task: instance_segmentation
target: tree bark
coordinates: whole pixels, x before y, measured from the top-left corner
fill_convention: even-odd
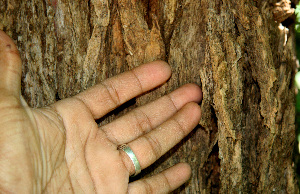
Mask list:
[[[290,22],[293,11],[288,0],[277,1],[273,0],[167,0],[163,1],[151,0],[92,0],[88,1],[68,0],[0,0],[0,28],[10,35],[17,42],[23,61],[22,93],[29,104],[34,107],[43,106],[73,95],[107,78],[147,62],[159,59],[168,61],[174,73],[170,80],[157,90],[131,101],[99,121],[99,126],[109,122],[136,107],[144,104],[173,90],[186,83],[194,82],[201,86],[204,98],[201,104],[202,118],[197,128],[182,142],[145,171],[138,178],[156,173],[178,162],[187,162],[191,164],[193,171],[191,180],[175,192],[191,193],[298,193],[294,173],[292,157],[295,137],[294,79],[296,64],[293,26]]]

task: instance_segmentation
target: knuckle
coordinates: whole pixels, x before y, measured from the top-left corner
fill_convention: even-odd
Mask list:
[[[170,192],[172,189],[171,185],[168,178],[166,176],[164,172],[161,173],[162,179],[162,181],[164,185],[165,186],[167,191]]]
[[[148,143],[150,148],[153,152],[153,153],[157,160],[161,155],[162,151],[162,147],[159,141],[154,136],[146,135],[143,137],[145,138],[147,143]]]
[[[107,92],[109,99],[113,102],[115,106],[119,106],[121,104],[119,94],[115,87],[114,88],[114,84],[110,82],[106,81],[102,83],[102,84],[104,88]]]
[[[173,106],[176,111],[176,112],[180,110],[179,109],[176,105],[173,99],[170,94],[167,94],[166,96],[170,102],[172,106]]]
[[[130,71],[135,79],[136,79],[137,84],[135,85],[139,86],[139,90],[140,88],[141,93],[145,92],[145,89],[144,91],[143,86],[140,79],[138,77],[136,71],[135,73],[135,69],[134,69]]]
[[[145,179],[140,181],[143,183],[144,187],[144,193],[145,193],[149,194],[147,193],[151,194],[154,193],[154,190],[151,184]]]
[[[176,126],[177,132],[179,134],[180,138],[182,138],[186,136],[187,134],[187,133],[184,126],[179,122],[181,121],[179,121],[175,118],[173,118],[173,122],[174,122]]]
[[[153,129],[153,126],[150,119],[147,114],[142,111],[142,110],[137,109],[135,110],[134,110],[133,114],[133,118],[134,118],[137,125],[138,130],[141,135],[144,134]]]

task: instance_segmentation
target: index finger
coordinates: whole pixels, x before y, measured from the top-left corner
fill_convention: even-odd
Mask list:
[[[137,96],[162,84],[170,78],[171,72],[169,65],[165,62],[161,61],[157,61],[146,64],[140,66],[129,71],[108,79],[101,83],[92,87],[89,89],[75,96],[74,97],[82,101],[92,113],[94,119],[98,119],[105,115],[127,101]]]

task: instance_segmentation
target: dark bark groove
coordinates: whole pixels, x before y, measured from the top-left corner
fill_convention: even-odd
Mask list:
[[[164,85],[158,89],[126,104],[100,121],[104,124],[121,115],[135,107],[146,103],[173,90],[186,83],[193,82],[201,86],[204,96],[202,103],[202,118],[199,125],[192,134],[143,173],[141,176],[156,173],[178,162],[188,162],[193,166],[192,180],[175,192],[188,193],[297,193],[292,158],[293,145],[295,137],[294,116],[294,90],[293,79],[295,71],[294,33],[290,25],[279,23],[291,18],[293,11],[288,0],[277,1],[251,0],[178,0],[156,1],[103,0],[79,1],[60,0],[36,1],[0,0],[0,28],[14,38],[22,55],[24,65],[22,84],[23,88],[22,93],[29,104],[34,107],[44,106],[77,93],[107,78],[146,62],[160,59],[168,61],[173,71],[171,79]]]

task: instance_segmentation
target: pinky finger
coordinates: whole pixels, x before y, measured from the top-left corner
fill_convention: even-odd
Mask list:
[[[191,170],[190,166],[186,163],[180,163],[158,174],[148,178],[138,180],[129,184],[128,191],[129,194],[150,193],[168,193],[174,190],[179,187],[186,182],[190,178],[191,174]]]

